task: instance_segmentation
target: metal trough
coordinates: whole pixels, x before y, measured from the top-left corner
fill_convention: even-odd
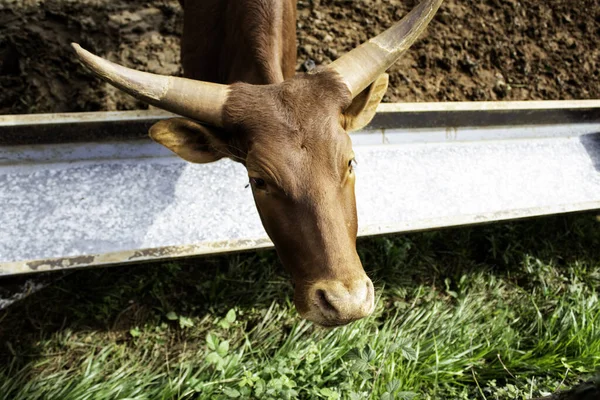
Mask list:
[[[147,128],[157,120],[171,115],[160,111],[7,116],[0,116],[0,276],[127,263],[271,247],[257,215],[243,166],[225,160],[206,165],[187,164],[146,138]],[[568,101],[564,102],[520,102],[383,104],[369,128],[352,135],[358,162],[357,196],[360,236],[430,229],[600,208],[600,101]]]

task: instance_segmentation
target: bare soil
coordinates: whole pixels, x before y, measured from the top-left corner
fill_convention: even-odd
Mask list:
[[[600,98],[600,3],[595,0],[446,0],[425,35],[391,70],[391,83],[385,101],[458,101],[481,100],[585,99]],[[0,4],[0,114],[137,109],[147,106],[90,76],[75,60],[68,43],[75,41],[96,53],[127,66],[162,74],[180,74],[179,57],[179,37],[182,25],[182,11],[177,0],[3,0]],[[298,71],[309,58],[317,64],[325,64],[387,27],[408,12],[419,0],[300,0],[298,7]]]

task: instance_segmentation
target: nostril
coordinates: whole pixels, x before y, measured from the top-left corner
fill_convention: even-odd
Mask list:
[[[375,293],[374,287],[372,282],[369,278],[366,283],[367,292],[366,297],[365,299],[367,303],[371,305],[371,310],[373,306],[374,308],[374,299]]]
[[[316,292],[316,297],[318,305],[322,310],[322,311],[327,312],[335,313],[338,311],[337,310],[334,305],[330,302],[325,291],[319,288]]]

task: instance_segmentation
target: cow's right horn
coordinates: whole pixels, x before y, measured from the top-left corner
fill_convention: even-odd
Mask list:
[[[390,67],[417,39],[427,26],[444,0],[423,0],[415,8],[400,21],[382,33],[359,46],[331,63],[328,68],[338,71],[354,98]]]
[[[222,112],[229,90],[227,85],[211,83],[183,78],[147,73],[124,67],[101,58],[83,49],[77,43],[71,43],[83,64],[99,77],[118,88],[148,103],[171,112],[215,126],[221,127],[223,123],[222,118]]]

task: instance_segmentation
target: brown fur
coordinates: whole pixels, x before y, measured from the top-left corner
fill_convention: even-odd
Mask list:
[[[181,50],[184,75],[188,78],[225,84],[237,82],[256,84],[278,83],[294,75],[296,59],[296,0],[211,0],[193,1],[189,0],[185,2],[184,27]]]
[[[208,128],[191,121],[172,119],[154,124],[149,135],[191,162],[210,162],[226,156],[245,165],[253,186],[254,199],[265,230],[273,241],[282,262],[291,273],[295,284],[295,302],[300,314],[318,323],[330,326],[344,324],[369,314],[372,310],[374,297],[372,283],[365,274],[356,251],[357,221],[354,187],[355,175],[350,164],[354,156],[351,141],[344,127],[368,104],[374,109],[369,101],[372,91],[361,97],[353,108],[350,92],[337,73],[327,69],[320,69],[311,74],[293,75],[296,61],[295,28],[296,2],[291,0],[186,0],[182,46],[182,60],[186,77],[221,83],[233,83],[223,110],[223,129]],[[353,110],[351,114],[344,116],[345,109]]]
[[[267,189],[254,189],[255,202],[265,229],[274,242],[281,260],[291,272],[296,284],[296,303],[299,310],[306,313],[311,306],[307,292],[313,282],[328,280],[350,282],[364,275],[355,247],[357,228],[356,208],[354,197],[354,174],[349,171],[348,164],[353,157],[351,141],[341,125],[339,116],[351,101],[347,88],[332,71],[324,71],[310,75],[299,75],[278,85],[259,86],[244,84],[234,85],[224,110],[225,128],[235,136],[235,148],[242,151],[238,156],[244,159],[250,177],[259,177],[267,182]],[[320,99],[317,103],[307,99]]]

